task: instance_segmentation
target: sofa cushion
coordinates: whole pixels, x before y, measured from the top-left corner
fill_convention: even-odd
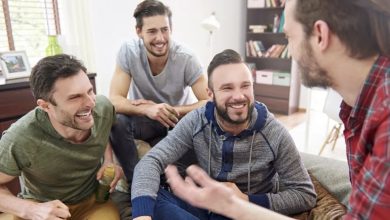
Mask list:
[[[321,219],[332,220],[341,219],[343,215],[345,215],[346,211],[346,207],[337,200],[333,195],[329,193],[315,177],[309,172],[309,174],[313,183],[315,190],[317,194],[317,201],[315,207],[309,211],[296,215],[292,216],[293,218],[302,220],[313,219]]]
[[[305,153],[301,153],[301,157],[306,168],[321,184],[324,188],[328,191],[340,202],[346,206],[348,206],[348,201],[351,190],[351,185],[349,177],[348,164],[344,161],[342,161],[310,154]]]

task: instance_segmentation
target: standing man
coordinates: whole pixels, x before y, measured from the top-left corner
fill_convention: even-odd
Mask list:
[[[254,101],[253,82],[251,71],[242,60],[239,54],[232,50],[225,50],[214,57],[208,68],[208,94],[213,101],[187,114],[168,135],[146,154],[136,166],[132,188],[133,218],[138,219],[165,219],[169,220],[182,219],[226,219],[225,217],[211,213],[206,209],[197,209],[179,199],[169,192],[159,186],[160,180],[159,176],[167,165],[176,161],[189,150],[194,150],[200,166],[214,179],[226,185],[240,198],[271,210],[285,214],[296,214],[310,209],[315,206],[316,196],[313,186],[293,141],[287,130],[279,123],[267,109],[264,104]]]
[[[125,172],[127,179],[131,183],[135,165],[138,161],[138,157],[134,139],[141,139],[153,145],[166,136],[168,129],[174,127],[180,118],[192,110],[205,104],[208,97],[206,92],[207,80],[202,72],[202,67],[194,55],[187,49],[181,45],[171,40],[171,10],[161,2],[154,0],[145,0],[138,5],[134,12],[134,17],[136,21],[136,31],[139,38],[123,44],[118,53],[116,69],[113,76],[110,89],[110,98],[118,114],[117,122],[112,132],[111,139],[114,151]],[[193,100],[191,96],[191,89],[199,101]],[[187,160],[192,158],[188,155]]]
[[[108,99],[102,96],[95,96],[92,85],[86,73],[86,69],[76,58],[64,54],[43,58],[32,70],[30,81],[33,94],[37,102],[38,107],[28,113],[11,126],[3,135],[0,141],[0,211],[25,219],[66,219],[72,217],[72,219],[91,219],[96,220],[119,219],[118,211],[111,201],[101,204],[95,203],[95,191],[98,184],[97,179],[101,179],[105,166],[115,166],[115,177],[111,185],[112,190],[123,174],[120,167],[113,165],[111,148],[109,142],[109,138],[111,127],[115,119],[115,111]],[[4,184],[22,175],[23,189],[18,198],[12,195]],[[104,157],[104,163],[100,163]]]
[[[346,142],[347,154],[352,190],[349,202],[348,211],[344,219],[387,219],[390,213],[390,40],[390,2],[386,0],[313,0],[309,1],[301,0],[286,0],[284,31],[289,41],[289,48],[293,57],[299,65],[304,85],[311,87],[334,88],[343,98],[340,115],[345,127],[344,134]],[[177,194],[192,204],[203,207],[206,203],[207,197],[215,199],[216,194],[201,193],[197,190],[204,192],[216,192],[216,188],[225,188],[208,179],[196,168],[190,168],[191,172],[202,188],[182,182],[173,169],[168,169],[169,180],[175,187]],[[220,199],[226,201],[238,201],[229,197],[226,188],[221,190]],[[230,216],[242,216],[246,209],[236,209]],[[257,209],[257,215],[262,217],[264,210]],[[224,211],[213,204],[213,210]]]

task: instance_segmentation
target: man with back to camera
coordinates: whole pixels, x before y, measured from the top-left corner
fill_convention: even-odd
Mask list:
[[[139,39],[134,39],[123,44],[118,53],[116,69],[112,78],[110,89],[110,98],[117,112],[117,122],[114,127],[110,138],[116,155],[123,168],[128,181],[131,185],[134,167],[139,160],[134,139],[141,139],[153,145],[166,135],[169,128],[174,127],[180,118],[192,110],[205,104],[208,97],[206,92],[207,80],[197,59],[189,50],[171,39],[171,12],[169,8],[159,1],[153,0],[145,0],[138,5],[134,12],[134,17],[136,21],[136,31]],[[193,153],[185,156],[182,161],[192,160]],[[191,89],[199,101],[197,102],[190,96]]]
[[[210,174],[212,178],[224,184],[231,189],[233,193],[244,200],[253,202],[258,205],[285,214],[295,214],[311,209],[315,205],[316,195],[311,181],[293,141],[287,130],[278,122],[262,103],[254,101],[253,81],[251,72],[238,53],[232,50],[226,50],[214,56],[207,70],[209,79],[208,93],[212,100],[202,107],[191,112],[181,119],[172,131],[143,157],[135,169],[131,195],[132,199],[134,219],[228,219],[214,213],[209,213],[207,209],[200,209],[193,207],[179,199],[159,185],[159,176],[167,165],[174,162],[188,151],[193,149],[200,166]]]
[[[106,166],[115,166],[115,177],[110,186],[112,191],[123,174],[121,168],[112,164],[112,154],[109,139],[111,127],[115,119],[115,111],[109,100],[103,96],[95,96],[92,85],[86,73],[86,68],[74,57],[63,54],[44,58],[35,65],[30,76],[30,85],[38,107],[28,113],[12,125],[3,134],[0,141],[0,211],[11,214],[15,219],[32,219],[36,220],[47,219],[89,219],[94,220],[119,219],[118,211],[111,201],[101,204],[95,203],[95,192],[98,182]],[[18,198],[11,194],[5,184],[18,177],[22,175],[23,188]],[[101,165],[101,160],[104,156],[104,161]]]
[[[347,212],[343,219],[386,219],[390,213],[390,156],[389,152],[390,134],[390,42],[388,38],[390,34],[390,2],[386,0],[313,0],[309,1],[299,0],[287,0],[285,10],[285,19],[284,30],[288,39],[290,52],[300,68],[303,84],[309,87],[330,87],[338,92],[344,98],[341,106],[340,115],[345,127],[344,134],[346,142],[348,162],[352,189]],[[197,206],[212,206],[213,210],[220,213],[224,211],[214,203],[208,203],[209,199],[228,201],[228,206],[223,208],[233,208],[230,217],[241,216],[240,219],[252,219],[242,217],[249,212],[258,216],[273,215],[264,210],[260,210],[229,195],[229,189],[212,181],[198,169],[194,167],[189,169],[195,181],[203,187],[198,189],[195,185],[187,184],[175,173],[173,168],[167,169],[168,181],[177,187],[172,187],[182,198]],[[280,219],[278,215],[268,219]],[[213,192],[220,192],[219,197]]]

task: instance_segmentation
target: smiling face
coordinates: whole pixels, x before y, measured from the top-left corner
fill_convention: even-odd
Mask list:
[[[288,40],[288,48],[291,54],[293,59],[297,62],[299,71],[301,75],[302,81],[303,84],[308,87],[319,87],[326,88],[331,86],[332,84],[331,80],[327,71],[320,66],[316,57],[313,51],[311,41],[316,39],[311,36],[306,36],[302,24],[297,21],[294,16],[296,4],[296,0],[290,0],[286,1],[285,12],[285,16],[284,31]]]
[[[218,119],[223,122],[223,124],[228,126],[247,125],[254,107],[254,103],[253,82],[250,70],[248,68],[244,63],[238,63],[234,64],[229,64],[221,65],[215,68],[211,76],[212,88],[214,89],[208,89],[210,95],[213,99],[216,106]]]
[[[144,17],[143,20],[143,24],[142,28],[137,28],[137,33],[139,37],[143,40],[145,47],[149,55],[156,57],[161,57],[167,55],[169,48],[170,39],[171,33],[171,29],[169,24],[169,20],[168,16],[162,15],[156,15],[158,16]]]
[[[52,94],[52,101],[44,102],[44,109],[48,114],[51,122],[54,128],[58,128],[64,130],[71,129],[82,131],[88,131],[93,126],[94,122],[92,111],[95,106],[95,96],[92,85],[86,73],[81,70],[78,74],[64,78],[60,78],[55,82]]]

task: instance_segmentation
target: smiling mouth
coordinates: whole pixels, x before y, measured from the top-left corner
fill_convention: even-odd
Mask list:
[[[159,49],[161,49],[165,47],[166,43],[155,43],[157,44],[153,44],[153,46]]]
[[[83,112],[76,114],[76,118],[77,117],[81,119],[85,119],[89,118],[92,114],[92,111],[90,110],[86,112]]]
[[[247,105],[246,101],[245,103],[240,102],[242,103],[231,103],[226,106],[234,109],[241,109],[246,107]]]

